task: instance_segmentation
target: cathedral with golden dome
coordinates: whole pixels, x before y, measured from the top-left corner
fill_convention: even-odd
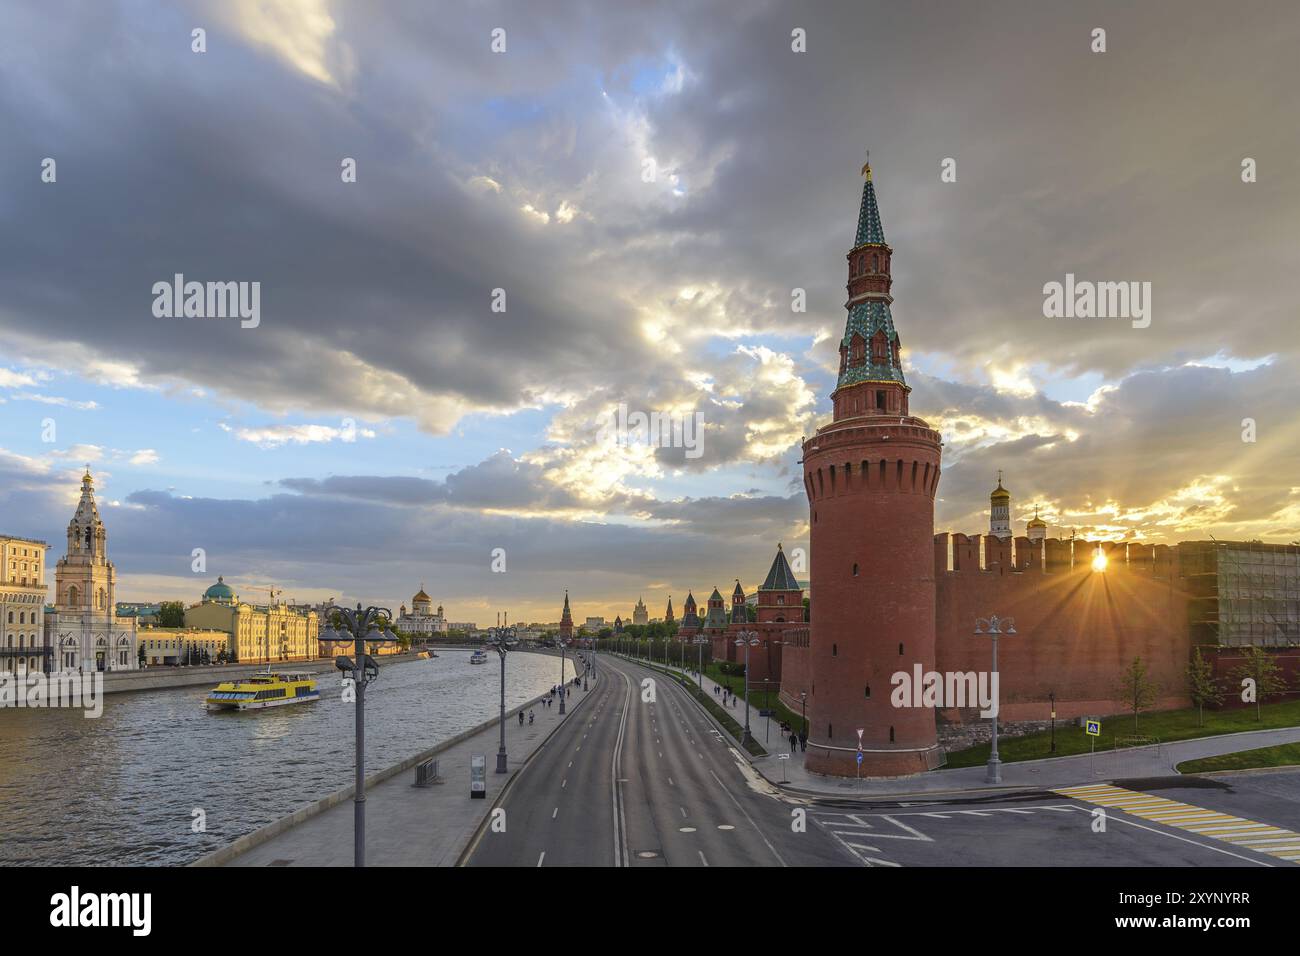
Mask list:
[[[434,612],[432,608],[432,600],[421,585],[420,590],[413,596],[409,613],[405,603],[400,607],[396,625],[398,630],[407,634],[428,636],[447,633],[448,629],[443,608],[440,604]]]

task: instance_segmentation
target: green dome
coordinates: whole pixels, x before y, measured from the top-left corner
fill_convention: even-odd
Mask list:
[[[224,603],[232,603],[235,597],[233,590],[228,586],[224,584],[223,578],[219,576],[217,583],[211,586],[204,592],[203,599],[205,601]]]

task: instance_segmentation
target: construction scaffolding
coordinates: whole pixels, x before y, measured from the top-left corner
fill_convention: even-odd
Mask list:
[[[1300,546],[1252,542],[1209,541],[1181,542],[1179,550],[1182,571],[1189,594],[1189,621],[1192,644],[1226,647],[1258,646],[1265,647],[1300,646]]]

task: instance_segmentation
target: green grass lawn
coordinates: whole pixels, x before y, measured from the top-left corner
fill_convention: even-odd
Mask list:
[[[1293,743],[1182,762],[1176,769],[1182,773],[1204,773],[1216,771],[1241,770],[1273,767],[1300,766],[1300,743]]]
[[[780,723],[784,720],[797,734],[804,724],[800,714],[792,712],[781,703],[778,697],[778,686],[773,682],[769,685],[766,698],[767,706],[772,712],[771,719],[773,723],[771,730],[772,742],[776,742]],[[723,675],[718,664],[715,662],[704,665],[705,676],[730,689],[741,701],[744,697],[744,676]],[[757,688],[751,684],[749,704],[757,710],[764,707],[765,696],[761,684]],[[766,729],[761,725],[751,727],[751,733],[761,737]],[[782,740],[788,748],[788,736]]]
[[[1132,714],[1109,715],[1102,718],[1102,735],[1096,739],[1096,750],[1100,752],[1114,749],[1116,738],[1137,735],[1156,736],[1162,743],[1239,732],[1300,726],[1300,699],[1261,705],[1262,720],[1257,720],[1254,707],[1217,711],[1205,710],[1203,728],[1199,723],[1196,709],[1147,713],[1139,716],[1135,732]],[[1051,756],[1048,731],[1020,737],[999,739],[999,757],[1004,762],[1020,761]],[[1076,722],[1058,722],[1055,735],[1057,756],[1089,753],[1092,740]],[[947,754],[947,767],[982,766],[988,759],[990,747],[988,743]]]
[[[677,674],[670,675],[686,688],[724,728],[738,741],[743,740],[743,727],[713,698],[711,693],[705,693],[690,679]],[[746,749],[754,756],[764,756],[768,753],[758,741],[755,729],[751,727],[753,737]]]

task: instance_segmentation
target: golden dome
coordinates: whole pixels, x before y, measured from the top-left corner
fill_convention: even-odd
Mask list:
[[[427,595],[421,585],[421,589],[416,593],[412,599],[412,604],[421,603],[430,603],[431,599],[429,595]]]

